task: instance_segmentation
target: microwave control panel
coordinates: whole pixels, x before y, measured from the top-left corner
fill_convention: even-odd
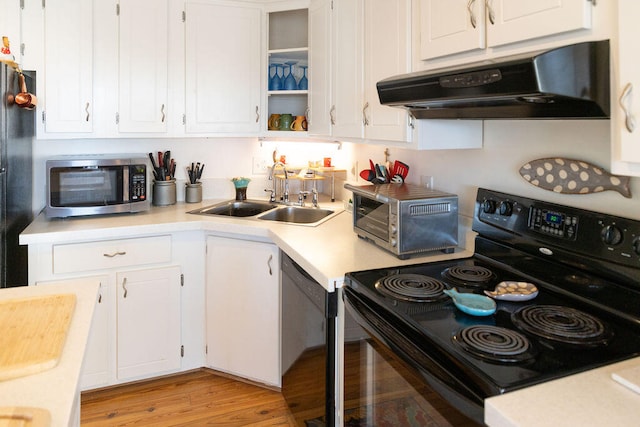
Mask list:
[[[142,201],[146,200],[146,165],[132,165],[130,169],[130,191],[131,201]]]

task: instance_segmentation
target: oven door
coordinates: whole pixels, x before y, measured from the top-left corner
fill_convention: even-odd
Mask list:
[[[415,368],[416,360],[402,360],[411,357],[398,348],[391,349],[383,331],[386,327],[381,324],[385,319],[374,320],[375,313],[368,311],[368,307],[347,288],[344,288],[343,297],[345,308],[345,317],[343,417],[344,425],[396,425],[419,426],[425,425],[442,426],[478,426],[483,420],[483,404],[473,403],[457,393],[449,386],[435,377],[440,374],[432,375],[423,369]],[[362,335],[347,333],[354,330],[354,324],[361,327]],[[440,369],[435,363],[431,362],[434,369]],[[396,338],[401,335],[390,331]]]
[[[369,197],[354,192],[354,225],[355,229],[364,233],[366,237],[377,239],[382,242],[389,243],[389,228],[390,204],[369,198]]]

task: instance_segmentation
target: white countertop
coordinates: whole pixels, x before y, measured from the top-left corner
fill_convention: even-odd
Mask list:
[[[79,381],[85,350],[93,315],[99,284],[95,282],[79,281],[71,281],[63,283],[38,286],[8,288],[0,289],[0,301],[23,297],[75,293],[77,300],[60,359],[56,366],[43,372],[0,382],[0,406],[22,406],[43,408],[51,412],[51,426],[60,426],[77,425],[79,405]]]
[[[315,227],[252,219],[188,214],[188,211],[217,203],[223,200],[206,200],[201,203],[191,204],[180,202],[174,205],[161,207],[152,206],[149,211],[140,213],[50,220],[42,213],[27,228],[20,236],[20,244],[52,243],[60,244],[68,242],[105,239],[130,238],[136,236],[198,230],[270,240],[276,244],[323,286],[331,292],[342,285],[346,272],[469,257],[473,254],[473,241],[475,234],[469,231],[460,233],[465,239],[459,243],[461,247],[451,255],[438,251],[402,260],[370,243],[358,238],[353,230],[351,213],[344,211],[341,203],[320,203],[321,207],[342,210],[340,214]]]
[[[640,395],[612,379],[610,374],[626,369],[640,366],[640,358],[635,358],[530,387],[485,400],[485,423],[491,427],[536,427],[579,426],[583,427],[594,426],[640,426]]]

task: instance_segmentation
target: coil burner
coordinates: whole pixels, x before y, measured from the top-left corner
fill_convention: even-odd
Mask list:
[[[456,283],[458,285],[476,287],[482,287],[489,283],[496,275],[490,270],[484,267],[472,265],[458,265],[447,268],[441,273],[444,278]]]
[[[438,301],[447,297],[442,291],[448,287],[441,281],[432,277],[416,274],[406,274],[395,274],[383,277],[375,283],[375,288],[380,292],[388,296],[406,301],[417,302],[429,302]]]
[[[524,331],[545,339],[565,344],[588,347],[595,347],[608,344],[613,334],[601,320],[587,313],[567,307],[550,305],[535,305],[525,307],[513,313],[511,317],[514,324],[519,328]]]
[[[452,337],[452,341],[468,352],[475,356],[492,362],[513,363],[523,362],[532,359],[535,355],[531,344],[527,337],[516,331],[501,327],[486,325],[478,325],[464,328],[457,333]]]

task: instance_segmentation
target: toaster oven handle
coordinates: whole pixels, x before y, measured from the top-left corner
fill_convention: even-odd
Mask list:
[[[360,194],[358,195],[364,196],[371,199],[374,199],[382,203],[389,203],[390,199],[386,196],[380,194],[376,192],[368,191],[364,190],[360,187],[345,183],[344,186],[345,189],[350,190],[355,194]]]

